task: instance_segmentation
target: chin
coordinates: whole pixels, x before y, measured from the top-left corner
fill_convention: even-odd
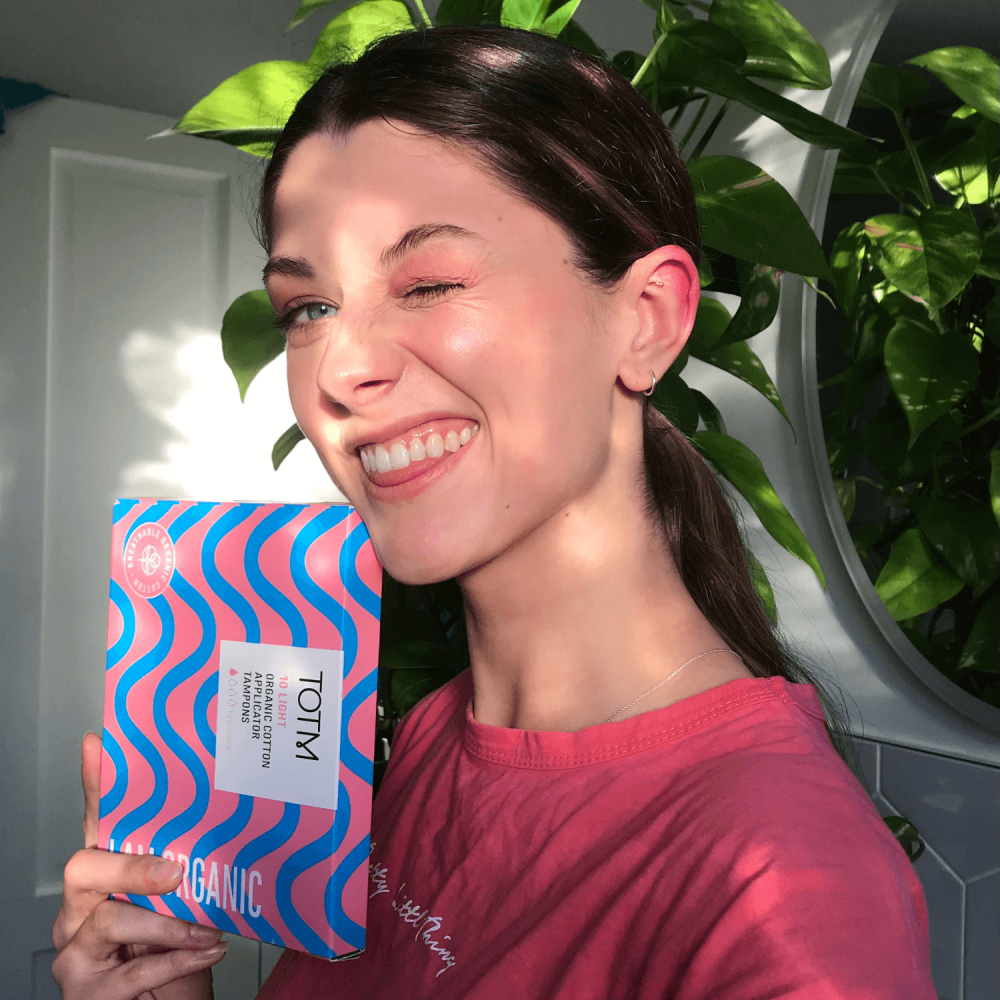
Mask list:
[[[373,537],[373,546],[385,571],[395,580],[403,585],[416,586],[436,583],[451,579],[468,567],[453,553],[443,552],[439,550],[431,551],[402,551],[390,541],[386,544]]]

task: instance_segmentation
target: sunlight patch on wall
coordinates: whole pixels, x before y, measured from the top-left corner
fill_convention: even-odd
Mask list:
[[[234,378],[223,360],[219,335],[216,331],[176,324],[168,334],[135,329],[125,336],[119,354],[121,374],[139,409],[169,432],[159,449],[124,466],[120,472],[118,495],[213,500],[274,500],[311,501],[343,499],[307,442],[301,442],[276,473],[271,466],[272,442],[294,421],[285,383],[284,355],[280,356],[259,374],[241,404]]]

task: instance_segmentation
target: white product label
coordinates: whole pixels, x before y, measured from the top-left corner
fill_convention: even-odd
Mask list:
[[[343,657],[342,651],[221,640],[217,711],[215,788],[297,804],[336,809],[338,796]]]

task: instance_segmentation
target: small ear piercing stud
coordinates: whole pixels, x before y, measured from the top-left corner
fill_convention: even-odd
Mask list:
[[[663,287],[664,283],[663,281],[655,280],[654,280],[650,282],[661,287]]]

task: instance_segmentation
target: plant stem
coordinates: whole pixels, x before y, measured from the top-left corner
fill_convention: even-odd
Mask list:
[[[957,437],[960,438],[976,430],[1000,416],[1000,407],[999,407],[988,413],[968,427],[963,430]]]
[[[699,158],[719,126],[729,106],[729,100],[726,100],[721,106],[696,146],[689,159],[692,160]]]
[[[689,102],[690,101],[685,100],[676,108],[667,126],[668,130],[673,134],[673,131],[683,114]]]
[[[422,0],[415,0],[416,4],[425,26],[432,27],[432,22],[426,10]]]
[[[709,105],[711,99],[711,95],[705,95],[699,108],[692,122],[678,146],[679,151],[683,152],[684,149],[696,130],[705,114]]]
[[[921,188],[922,199],[925,207],[929,209],[934,203],[931,194],[925,171],[912,138],[905,124],[902,113],[894,110],[893,112],[897,126],[902,136],[904,143],[913,163]]]
[[[645,60],[630,82],[633,87],[637,86],[653,61],[657,52],[668,35],[665,31],[655,42]]]

